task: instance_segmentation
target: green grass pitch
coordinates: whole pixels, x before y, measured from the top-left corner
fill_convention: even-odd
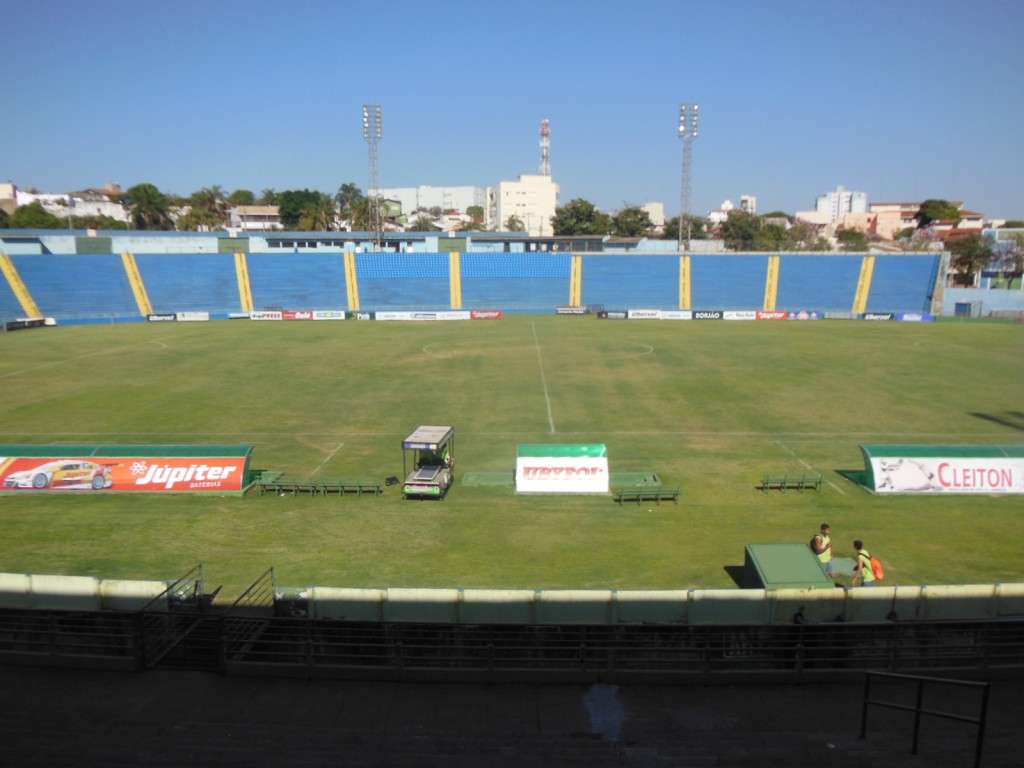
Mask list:
[[[0,571],[149,579],[173,578],[202,562],[207,582],[231,600],[271,565],[281,586],[665,589],[734,587],[728,568],[741,564],[746,543],[806,542],[824,520],[831,523],[837,555],[849,555],[855,537],[885,561],[890,584],[1024,582],[1024,498],[985,496],[874,496],[840,474],[862,468],[862,443],[1020,444],[1024,427],[1024,329],[1014,324],[857,322],[724,322],[612,321],[549,315],[474,322],[226,322],[62,327],[0,334],[0,443],[252,443],[253,467],[282,471],[295,478],[402,475],[402,439],[421,423],[456,426],[457,483],[444,501],[403,501],[396,485],[379,497],[216,497],[89,493],[0,493]],[[683,487],[681,502],[618,506],[609,496],[518,496],[511,485],[462,482],[466,473],[513,473],[518,443],[606,443],[612,473],[658,473],[664,485]],[[765,473],[823,472],[823,492],[760,492],[756,487]]]

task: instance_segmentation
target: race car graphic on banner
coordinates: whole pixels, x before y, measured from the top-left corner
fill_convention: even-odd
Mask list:
[[[160,492],[205,492],[241,494],[247,481],[251,446],[119,446],[114,449],[88,446],[74,446],[80,450],[85,449],[88,455],[55,454],[56,446],[0,446],[4,454],[0,459],[0,490],[14,492],[77,491]]]
[[[62,460],[37,463],[24,469],[6,473],[3,477],[2,488],[35,489],[101,490],[112,487],[113,483],[109,464],[97,464],[90,461],[73,459]],[[25,466],[29,460],[15,460],[14,466]]]

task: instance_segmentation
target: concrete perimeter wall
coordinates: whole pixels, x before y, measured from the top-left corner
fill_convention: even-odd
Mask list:
[[[310,587],[277,589],[278,603],[287,615],[306,615],[312,618],[358,621],[456,623],[467,624],[632,624],[637,623],[698,625],[815,623],[837,621],[853,622],[986,619],[1024,616],[1024,584],[996,584],[988,585],[938,585],[837,589],[790,589],[778,590],[740,589],[619,591],[615,590],[525,590],[361,588]]]

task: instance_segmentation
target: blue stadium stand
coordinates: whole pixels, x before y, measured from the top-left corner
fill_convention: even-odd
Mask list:
[[[23,282],[43,314],[60,320],[89,323],[134,322],[142,318],[120,255],[114,254],[88,254],[66,255],[43,254],[39,255],[13,255],[11,259]]]
[[[695,255],[691,257],[691,290],[692,310],[739,309],[757,310],[764,308],[766,278],[769,256],[762,254],[745,255]]]
[[[437,253],[364,253],[356,255],[356,268],[359,290],[360,308],[368,310],[384,310],[407,311],[447,309],[451,304],[449,273],[449,255]],[[346,283],[342,280],[339,288],[344,292]],[[344,295],[343,302],[334,306],[344,306]]]
[[[208,311],[213,315],[240,311],[240,299],[233,254],[213,254],[137,254],[135,258],[154,312],[161,313]]]
[[[582,298],[586,305],[602,305],[611,308],[679,309],[680,259],[679,255],[663,256],[604,256],[588,255],[583,258]]]
[[[917,256],[886,255],[876,257],[871,288],[867,304],[867,312],[930,312],[935,287],[941,263],[941,255],[937,254],[932,258]]]
[[[467,309],[501,309],[510,313],[548,313],[568,303],[571,271],[571,256],[567,254],[535,253],[466,253],[461,255],[463,307]]]
[[[805,310],[846,313],[852,312],[856,296],[864,254],[839,255],[819,254],[782,254],[780,259],[780,270],[778,292],[776,304],[777,308],[790,311]]]

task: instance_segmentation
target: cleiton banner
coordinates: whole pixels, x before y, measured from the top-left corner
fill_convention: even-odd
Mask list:
[[[865,486],[877,493],[984,494],[1024,494],[1024,446],[895,446],[863,445],[861,449],[865,459]]]
[[[32,446],[23,446],[26,450],[19,452],[8,450],[14,446],[2,446],[6,455],[0,455],[0,490],[11,492],[90,491],[140,492],[169,492],[241,494],[247,481],[250,447],[243,446],[231,456],[229,451],[204,455],[194,447],[168,446],[166,454],[142,449],[137,454],[93,452],[59,454],[53,451],[34,451]],[[46,453],[50,455],[30,455],[34,453]]]
[[[579,493],[588,494],[608,492],[610,479],[606,446],[602,444],[536,445],[518,445],[516,471],[516,493]]]

